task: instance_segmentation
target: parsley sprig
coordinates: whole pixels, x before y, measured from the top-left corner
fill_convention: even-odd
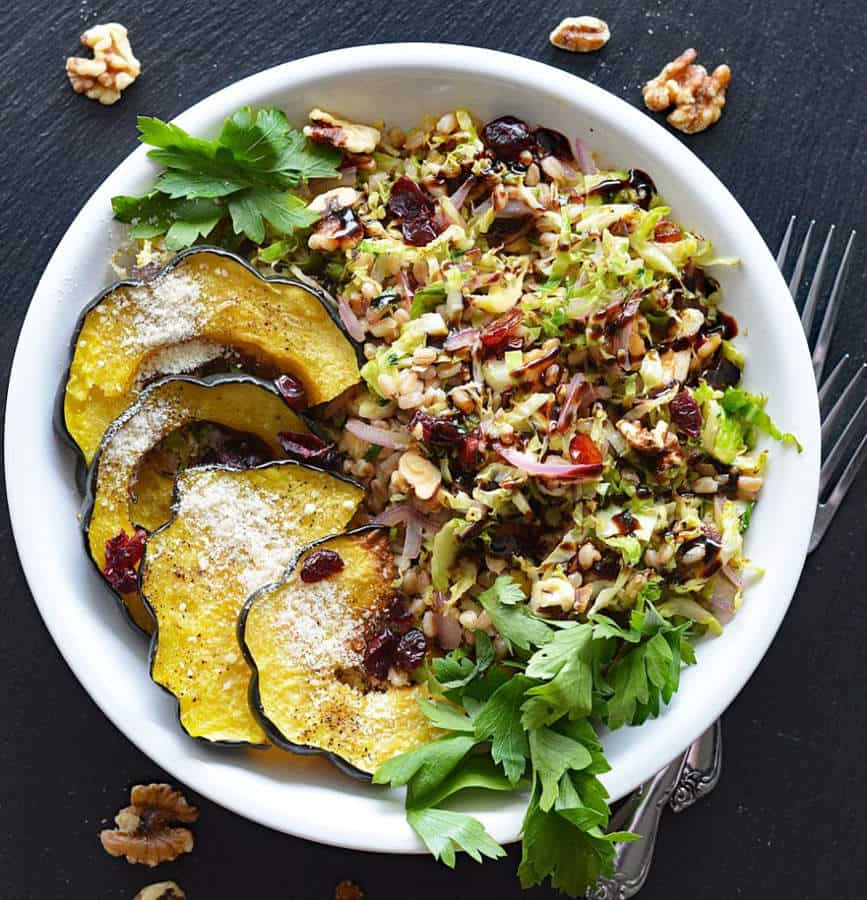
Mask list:
[[[285,115],[280,109],[244,107],[225,121],[219,136],[214,141],[194,137],[178,126],[152,117],[138,117],[141,142],[152,147],[147,155],[164,168],[152,191],[142,196],[116,196],[111,199],[115,219],[132,224],[129,236],[139,240],[165,235],[167,248],[177,251],[211,235],[222,222],[226,232],[262,245],[267,233],[280,237],[290,235],[297,229],[309,226],[318,217],[307,209],[305,201],[289,191],[310,179],[336,177],[340,154],[332,148],[311,143],[302,133],[291,128]]]
[[[474,658],[462,648],[432,662],[429,682],[435,699],[419,701],[424,714],[444,733],[437,740],[385,762],[374,775],[374,783],[406,787],[407,820],[434,856],[452,868],[461,849],[477,861],[504,856],[504,852],[475,817],[442,807],[443,803],[467,788],[501,791],[527,790],[529,797],[522,832],[522,856],[517,875],[525,888],[545,882],[573,897],[582,897],[599,877],[612,874],[616,843],[638,839],[636,834],[607,832],[609,817],[608,794],[598,776],[609,770],[596,728],[638,724],[657,714],[678,688],[681,664],[695,662],[685,625],[674,625],[655,612],[653,585],[640,597],[626,625],[599,614],[584,623],[546,621],[531,614],[520,586],[504,575],[478,599],[515,655],[506,663],[498,663],[487,634],[476,631]]]

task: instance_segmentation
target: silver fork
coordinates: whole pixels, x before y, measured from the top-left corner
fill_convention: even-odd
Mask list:
[[[681,812],[712,791],[718,782],[722,767],[721,725],[718,719],[684,754],[635,791],[612,817],[612,829],[633,831],[644,836],[638,843],[617,845],[614,877],[600,880],[587,896],[593,900],[627,900],[639,892],[648,878],[662,812],[667,804],[676,812]],[[824,312],[812,354],[812,360],[822,418],[821,435],[823,449],[829,446],[833,435],[843,423],[846,412],[867,370],[865,361],[842,390],[851,354],[845,353],[824,382],[822,378],[836,321],[855,236],[852,230],[845,247]],[[867,455],[867,432],[863,436],[828,496],[827,491],[865,419],[866,395],[823,460],[820,474],[819,501],[808,551],[812,552],[819,545]],[[833,224],[829,229],[816,266],[801,316],[802,326],[809,342],[835,228]],[[804,272],[815,222],[810,221],[788,284],[793,300],[797,299]],[[785,264],[797,217],[791,216],[775,261],[782,271]],[[839,396],[825,415],[829,402],[839,391]]]

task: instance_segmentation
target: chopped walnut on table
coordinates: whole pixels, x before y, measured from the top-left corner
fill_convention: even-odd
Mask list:
[[[167,881],[150,885],[142,889],[133,900],[185,900],[186,896],[183,890],[174,882]]]
[[[555,47],[573,52],[592,52],[600,49],[610,40],[610,29],[605,21],[593,16],[565,17],[556,28],[550,33],[549,40]]]
[[[676,59],[665,66],[659,75],[647,82],[642,90],[646,108],[659,112],[674,104],[674,109],[667,118],[670,125],[685,133],[695,133],[705,130],[719,119],[726,101],[726,91],[731,79],[731,69],[725,64],[718,66],[709,76],[704,66],[694,64],[698,54],[695,49],[689,48]]]
[[[175,859],[182,854],[191,852],[194,844],[193,835],[187,828],[179,827],[179,823],[190,824],[198,819],[198,810],[187,802],[182,794],[167,784],[136,785],[131,791],[131,805],[122,809],[115,818],[117,828],[103,830],[99,836],[104,849],[112,856],[124,856],[129,863],[141,863],[151,867]]]
[[[362,900],[364,893],[354,882],[347,880],[343,880],[336,885],[334,896],[334,900]]]
[[[111,105],[120,99],[122,91],[134,82],[141,71],[140,63],[134,55],[124,26],[117,23],[107,23],[89,28],[81,37],[81,43],[93,50],[93,58],[69,57],[66,61],[66,71],[73,90],[106,105]]]

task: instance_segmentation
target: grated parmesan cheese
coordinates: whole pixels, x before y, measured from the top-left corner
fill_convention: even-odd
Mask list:
[[[207,340],[190,340],[185,342],[158,349],[147,361],[140,371],[138,377],[139,383],[150,380],[154,376],[188,373],[224,355],[228,350],[225,346]]]
[[[285,604],[276,621],[280,628],[280,642],[288,658],[306,669],[332,672],[338,668],[348,668],[361,665],[363,661],[362,653],[353,648],[363,630],[363,619],[353,609],[352,599],[343,593],[339,581],[325,580],[309,584],[293,581],[292,589],[286,591],[283,600]]]
[[[199,321],[204,311],[201,301],[202,291],[200,282],[188,274],[173,271],[166,274],[154,282],[130,290],[128,297],[120,297],[111,310],[114,314],[124,310],[131,304],[135,304],[136,312],[124,329],[121,339],[122,346],[140,351],[168,344],[178,344],[194,338],[199,331]]]
[[[177,515],[184,518],[190,532],[201,535],[203,544],[198,553],[198,563],[204,573],[214,568],[233,573],[244,597],[264,585],[278,580],[302,544],[288,536],[285,518],[282,509],[282,497],[261,489],[252,489],[240,478],[227,477],[225,472],[198,472],[193,490],[189,484],[181,491]]]

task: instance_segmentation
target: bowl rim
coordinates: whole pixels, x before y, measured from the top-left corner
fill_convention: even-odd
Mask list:
[[[814,512],[818,489],[819,455],[819,415],[807,345],[784,282],[765,243],[744,210],[707,166],[666,129],[624,100],[583,79],[543,63],[502,52],[455,44],[408,42],[365,45],[334,50],[280,64],[244,78],[200,100],[171,121],[191,130],[201,129],[261,95],[325,78],[348,77],[359,71],[370,74],[409,68],[472,78],[480,75],[507,82],[516,80],[576,107],[581,103],[593,108],[595,118],[631,132],[638,144],[652,140],[688,178],[701,179],[702,191],[729,216],[756,249],[749,262],[769,291],[765,299],[780,316],[780,328],[796,362],[798,385],[811,388],[804,402],[800,488]],[[17,549],[30,590],[54,642],[83,687],[115,726],[152,760],[204,796],[237,813],[279,831],[333,845],[380,852],[425,852],[407,825],[384,832],[362,821],[307,822],[302,815],[288,821],[240,789],[212,779],[214,771],[193,752],[180,760],[150,734],[142,732],[127,709],[106,697],[87,650],[65,627],[68,623],[46,599],[53,585],[42,567],[42,554],[29,533],[27,507],[34,499],[25,479],[16,477],[28,460],[28,446],[19,426],[28,414],[26,371],[34,355],[46,305],[57,301],[52,287],[63,280],[67,255],[75,256],[75,236],[89,219],[109,220],[98,208],[123,173],[146,163],[145,148],[140,146],[127,156],[89,197],[64,234],[43,272],[20,332],[10,373],[4,438],[7,499]],[[813,515],[804,515],[800,521],[788,524],[787,571],[780,574],[780,598],[772,610],[763,612],[762,628],[736,658],[737,677],[720,686],[704,705],[702,715],[658,736],[648,754],[613,774],[613,798],[625,795],[675,757],[727,708],[760,663],[781,623],[793,595],[807,552]],[[513,809],[501,815],[478,813],[495,838],[503,843],[517,839],[521,819]]]

